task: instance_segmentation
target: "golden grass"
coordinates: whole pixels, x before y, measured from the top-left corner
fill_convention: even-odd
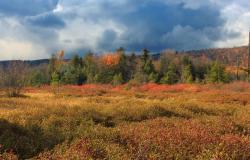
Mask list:
[[[26,90],[26,98],[12,98],[0,97],[0,143],[2,147],[0,145],[0,158],[7,159],[16,154],[20,159],[36,157],[38,159],[160,159],[250,159],[250,85],[246,83],[234,83],[225,85],[187,85],[188,89],[182,89],[186,85],[171,86],[171,90],[167,87],[151,85],[145,90],[145,86],[128,90],[126,86],[112,88],[112,86],[101,86],[81,87],[67,86],[63,87],[60,95],[56,96],[50,93],[48,88]],[[164,88],[158,91],[154,88]],[[140,88],[144,88],[141,92]]]

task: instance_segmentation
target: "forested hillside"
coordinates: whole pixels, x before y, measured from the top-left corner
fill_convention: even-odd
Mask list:
[[[189,55],[190,55],[195,58],[200,57],[205,57],[211,60],[217,60],[226,65],[234,66],[237,65],[237,58],[241,65],[242,66],[247,66],[248,52],[248,48],[247,46],[243,46],[241,47],[228,48],[212,49],[206,49],[189,51],[185,52]]]

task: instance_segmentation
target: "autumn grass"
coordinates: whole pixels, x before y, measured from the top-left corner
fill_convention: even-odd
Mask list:
[[[165,86],[150,84],[132,87],[122,86],[115,87],[107,85],[65,86],[61,89],[61,94],[56,96],[50,93],[50,87],[26,89],[26,98],[12,98],[0,97],[0,150],[2,159],[24,159],[28,158],[37,159],[198,159],[250,159],[250,88],[248,83],[234,83],[225,85],[187,85]]]

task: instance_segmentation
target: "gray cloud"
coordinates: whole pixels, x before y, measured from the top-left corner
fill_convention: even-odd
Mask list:
[[[54,28],[59,29],[64,27],[65,25],[64,20],[59,17],[53,13],[47,13],[49,14],[44,14],[32,17],[30,17],[27,19],[26,19],[29,24],[30,22],[30,25],[38,26],[46,28]]]
[[[0,55],[0,59],[13,58],[39,58],[46,57],[57,50],[64,49],[68,54],[92,50],[98,52],[109,51],[122,46],[131,51],[138,51],[145,47],[155,52],[170,48],[180,50],[184,50],[215,47],[221,47],[235,45],[242,45],[248,40],[244,37],[250,25],[250,16],[249,5],[246,0],[209,0],[205,1],[195,0],[119,0],[38,0],[2,0],[0,3],[0,52],[5,54]],[[17,47],[21,47],[19,55],[10,47],[11,43]]]
[[[0,3],[0,12],[6,14],[11,15],[24,16],[31,15],[35,15],[50,11],[54,9],[58,3],[59,0],[1,0]]]

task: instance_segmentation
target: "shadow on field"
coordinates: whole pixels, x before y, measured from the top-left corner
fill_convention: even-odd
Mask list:
[[[27,126],[27,128],[21,126],[13,123],[8,122],[7,120],[1,119],[0,120],[0,143],[2,146],[0,149],[0,153],[6,151],[11,151],[18,155],[19,159],[25,159],[30,158],[35,155],[44,150],[48,148],[45,147],[48,147],[46,141],[54,141],[47,136],[43,136],[42,130],[37,126]],[[52,144],[51,147],[53,147]]]
[[[30,96],[24,94],[12,95],[10,96],[4,93],[1,94],[0,92],[0,98],[30,98]]]
[[[71,142],[75,138],[86,135],[88,136],[92,134],[92,129],[99,125],[103,126],[107,128],[111,128],[115,127],[121,123],[128,122],[140,122],[146,120],[154,119],[160,117],[166,117],[189,118],[188,116],[176,113],[159,106],[153,106],[148,108],[138,108],[130,109],[129,107],[125,109],[114,109],[113,112],[101,112],[94,109],[84,110],[77,108],[71,108],[70,112],[62,107],[60,110],[56,110],[53,112],[48,112],[48,116],[42,115],[47,119],[44,121],[38,120],[38,118],[30,119],[24,122],[25,125],[21,125],[14,123],[12,123],[4,119],[0,119],[0,144],[3,145],[1,152],[12,149],[14,153],[18,155],[20,159],[27,159],[36,156],[40,153],[46,150],[52,150],[55,146],[64,142]]]
[[[166,109],[162,107],[157,106],[155,107],[154,108],[154,109],[156,113],[157,116],[160,117],[170,117],[185,118],[190,118],[189,116],[177,113]]]
[[[217,116],[218,115],[215,111],[207,109],[201,108],[196,106],[194,107],[187,107],[186,109],[190,111],[194,114],[202,115],[213,116]]]
[[[104,114],[97,111],[89,111],[87,116],[84,117],[89,117],[94,123],[96,125],[101,125],[105,127],[111,128],[116,127],[117,124],[125,122],[141,122],[147,120],[149,120],[162,117],[170,118],[172,117],[188,119],[190,118],[190,116],[182,114],[181,114],[171,111],[159,106],[155,106],[144,110],[124,110],[118,110],[114,111],[114,113],[110,115]]]

